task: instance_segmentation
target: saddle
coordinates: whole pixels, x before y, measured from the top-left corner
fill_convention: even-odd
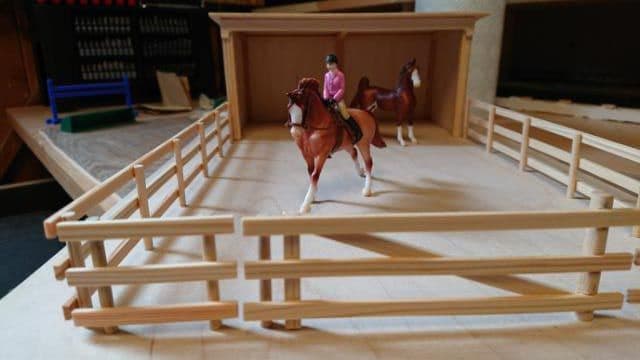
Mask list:
[[[345,129],[349,137],[352,144],[357,143],[362,137],[362,131],[360,127],[355,120],[351,117],[351,121],[348,121],[343,118],[335,102],[328,102],[324,102],[328,110],[337,126],[336,140],[332,153],[336,151],[342,142],[343,140],[344,133],[341,129]]]

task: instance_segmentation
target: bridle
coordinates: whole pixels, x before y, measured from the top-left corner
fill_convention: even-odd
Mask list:
[[[293,123],[291,120],[289,114],[289,119],[285,122],[285,126],[290,128],[295,127],[300,127],[306,130],[329,130],[329,127],[320,128],[316,127],[309,126],[306,122],[308,112],[310,99],[309,101],[310,94],[307,94],[303,109],[303,111],[301,123]],[[287,108],[288,113],[293,104],[297,105],[295,101],[289,96],[291,103]],[[299,91],[302,89],[297,89],[294,91]]]

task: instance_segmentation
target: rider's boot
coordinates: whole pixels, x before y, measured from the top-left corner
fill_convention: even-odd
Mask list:
[[[350,117],[344,119],[345,122],[349,128],[349,132],[350,132],[353,138],[352,144],[353,143],[354,144],[358,142],[362,137],[363,135],[362,131],[357,123],[353,118],[352,116],[348,116]]]

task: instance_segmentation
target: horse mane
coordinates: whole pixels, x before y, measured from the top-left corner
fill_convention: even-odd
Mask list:
[[[320,85],[318,81],[314,78],[304,78],[299,81],[298,85],[298,89],[303,90],[309,89],[315,92],[318,97],[322,99],[322,97],[319,90]]]

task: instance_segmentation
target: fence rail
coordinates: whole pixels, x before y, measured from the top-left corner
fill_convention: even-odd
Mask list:
[[[526,166],[533,168],[567,186],[567,197],[573,197],[576,191],[588,196],[597,189],[593,186],[578,179],[580,171],[604,180],[636,196],[640,204],[640,180],[583,157],[583,145],[590,146],[614,156],[640,164],[640,150],[610,140],[531,116],[472,99],[468,101],[466,133],[472,139],[485,144],[487,152],[494,150],[501,152],[519,162],[522,169]],[[520,133],[495,123],[495,115],[499,115],[516,122],[523,124],[528,122],[531,127],[537,128],[571,140],[572,144],[569,152],[535,138],[530,137],[528,132],[523,129]],[[564,173],[541,160],[530,157],[527,151],[528,147],[568,165],[568,171]],[[494,139],[496,134],[521,145],[521,150],[517,152],[502,141]],[[487,112],[487,118],[480,117],[475,110],[481,110]],[[640,238],[640,228],[635,228],[633,233]],[[628,205],[620,201],[623,207]],[[469,125],[477,127],[479,131]]]
[[[76,324],[89,324],[84,326],[104,326],[107,333],[113,333],[117,324],[165,320],[184,321],[201,318],[210,320],[212,329],[220,326],[220,319],[237,315],[235,302],[219,303],[218,281],[237,277],[236,262],[217,262],[214,235],[234,232],[233,216],[161,218],[176,201],[183,207],[187,205],[186,190],[199,174],[208,175],[209,162],[216,156],[223,157],[225,144],[231,139],[222,133],[229,128],[227,103],[205,114],[198,120],[46,219],[44,223],[45,233],[48,238],[57,238],[67,244],[69,256],[54,265],[55,278],[62,281],[66,276],[69,285],[76,287],[76,294],[63,304],[64,319],[74,319]],[[113,308],[112,284],[144,284],[160,282],[180,282],[184,281],[202,281],[206,282],[209,303],[191,306],[124,308]],[[203,239],[203,262],[181,264],[117,267],[142,239],[147,250],[153,249],[153,236],[183,236],[200,235]],[[82,220],[97,204],[132,182],[136,189],[96,219]],[[172,155],[171,159],[149,178],[146,169]],[[111,254],[107,255],[102,240],[120,241]],[[94,308],[90,297],[97,291],[101,309]],[[94,268],[86,268],[85,261],[90,256]],[[175,185],[168,185],[173,179]]]
[[[80,219],[96,204],[115,193],[118,189],[131,182],[136,182],[137,191],[131,193],[121,201],[100,216],[100,220],[127,219],[139,210],[141,217],[157,218],[163,216],[175,201],[179,200],[180,206],[186,206],[185,192],[187,187],[203,169],[202,164],[196,164],[188,175],[189,181],[185,181],[184,166],[200,151],[201,143],[195,143],[189,146],[189,140],[197,134],[198,123],[215,128],[208,133],[215,135],[220,141],[222,129],[228,127],[229,119],[223,116],[227,111],[228,106],[226,102],[214,110],[204,115],[197,121],[190,125],[131,164],[60,210],[45,220],[44,224],[46,237],[53,238],[57,235],[57,224],[64,219],[68,221]],[[173,191],[168,191],[155,210],[148,210],[149,199],[159,191],[175,174],[177,182],[177,188]],[[146,184],[144,166],[149,166],[171,153],[174,153],[174,161],[167,164]],[[112,256],[114,261],[109,260],[109,266],[117,266],[140,239],[131,237],[128,242],[117,248]],[[63,280],[65,272],[70,266],[70,258],[66,258],[54,265],[54,274],[57,280]],[[211,153],[216,153],[216,149],[221,149],[229,138],[228,134]],[[85,258],[89,256],[88,246],[84,245],[82,254]],[[69,318],[68,306],[64,305],[65,318]],[[188,148],[187,155],[183,156],[184,150],[183,143]],[[147,238],[146,245],[147,250],[152,246]]]
[[[243,217],[242,222],[244,235],[299,234],[337,234],[391,232],[404,232],[471,231],[534,229],[551,229],[611,226],[626,226],[640,223],[640,209],[616,209],[612,210],[590,209],[591,210],[558,211],[524,211],[502,212],[449,212],[381,214],[301,217],[280,216],[258,217]]]
[[[234,318],[238,316],[237,307],[237,302],[206,302],[201,303],[174,305],[137,307],[125,307],[106,309],[79,309],[74,311],[73,316],[73,321],[76,326],[92,327],[112,327],[121,325],[138,324],[147,324],[177,322],[198,321],[216,319],[223,319]]]
[[[625,158],[635,158],[635,152],[575,131],[488,104],[473,101],[469,104],[489,112],[487,121],[469,113],[469,122],[491,129],[484,135],[469,127],[468,135],[484,139],[488,149],[502,151],[525,167],[536,168],[568,186],[568,193],[587,192],[591,198],[590,209],[561,211],[471,212],[417,213],[300,217],[244,217],[241,222],[243,235],[259,237],[258,259],[241,264],[246,279],[259,281],[261,301],[244,303],[244,320],[262,321],[263,326],[270,326],[273,320],[284,320],[286,329],[300,329],[302,319],[353,316],[466,315],[574,311],[580,320],[591,320],[594,311],[621,308],[624,297],[621,293],[599,293],[600,274],[605,271],[624,271],[632,268],[633,254],[605,252],[609,227],[640,225],[640,200],[636,209],[612,209],[613,199],[576,178],[579,171],[597,172],[628,191],[638,184],[637,180],[579,156],[580,145],[593,143]],[[56,213],[45,221],[46,235],[66,243],[70,256],[53,266],[58,280],[64,279],[77,293],[63,305],[65,317],[79,326],[103,328],[106,333],[114,333],[120,325],[207,320],[213,330],[221,327],[221,320],[238,316],[237,301],[220,301],[219,281],[238,278],[238,264],[234,261],[218,261],[215,235],[234,233],[234,217],[225,215],[161,218],[173,204],[187,205],[186,190],[199,175],[209,177],[209,161],[225,155],[224,145],[231,138],[222,131],[229,127],[225,104],[209,113]],[[372,233],[441,232],[560,229],[586,228],[581,255],[567,255],[492,257],[446,257],[390,240],[382,244]],[[302,299],[301,278],[381,276],[436,276],[453,275],[519,294],[515,296],[397,300],[346,301]],[[204,282],[207,300],[198,303],[126,307],[115,307],[112,286],[184,282]],[[202,260],[189,263],[119,266],[141,239],[149,250],[157,236],[187,236],[179,241],[202,241]],[[308,233],[383,255],[379,258],[325,259],[303,259],[301,255],[302,237]],[[518,276],[519,274],[580,273],[577,290],[567,290]],[[137,188],[97,219],[81,220],[95,205],[132,182]],[[528,136],[528,127],[542,128],[572,140],[572,150],[568,152]],[[547,154],[570,165],[565,173],[528,154],[530,148]],[[525,130],[519,133],[494,123],[496,115],[510,117],[522,123]],[[283,259],[271,259],[271,237],[281,235],[283,240]],[[284,301],[273,301],[272,279],[284,279]],[[145,169],[168,156],[173,158],[148,179]],[[521,144],[516,150],[494,138],[496,134]],[[105,240],[119,242],[110,255],[105,252]],[[638,290],[628,290],[628,302],[640,301]],[[97,292],[99,304],[94,306],[92,295]],[[91,268],[84,262],[91,256]]]
[[[193,143],[184,155],[184,146],[194,139],[198,133],[199,127],[215,127],[205,135],[210,139],[216,137],[219,142],[212,152],[223,156],[220,150],[230,139],[229,133],[223,139],[221,135],[222,129],[229,127],[229,120],[226,114],[228,110],[228,103],[224,103],[212,111],[204,115],[197,121],[187,127],[149,152],[143,155],[131,164],[121,170],[55,213],[45,220],[44,225],[45,235],[52,240],[57,236],[56,224],[63,220],[63,215],[72,213],[73,217],[65,220],[77,220],[85,216],[93,208],[102,201],[116,192],[124,186],[136,179],[132,168],[137,164],[147,168],[167,155],[175,153],[175,148],[179,149],[182,156],[182,163],[186,164],[199,152],[203,150],[208,154],[207,143]],[[167,173],[173,173],[173,169],[177,166],[175,161],[146,188],[147,193],[154,193],[172,177]],[[135,206],[131,203],[139,203],[139,197],[129,199],[126,208],[120,208],[115,212],[106,212],[110,218],[126,217],[136,210],[128,211]],[[182,186],[177,191],[185,191]],[[202,171],[203,167],[201,165],[198,170]]]
[[[601,293],[593,296],[575,295],[505,296],[501,297],[469,298],[449,298],[434,300],[350,301],[290,301],[279,303],[244,303],[244,318],[248,321],[296,318],[319,318],[387,316],[484,315],[530,313],[568,312],[572,311],[589,312],[597,310],[618,309],[622,307],[623,301],[623,295],[619,293]]]
[[[69,285],[74,286],[93,287],[114,285],[131,284],[165,283],[176,282],[199,281],[230,279],[237,277],[237,266],[236,262],[219,262],[215,263],[207,262],[190,263],[170,265],[156,265],[132,266],[113,268],[101,268],[89,269],[81,268],[77,269],[73,268],[68,270],[66,278]]]
[[[117,239],[124,237],[163,236],[169,236],[200,235],[216,233],[226,233],[233,232],[233,215],[221,215],[219,216],[165,218],[130,219],[99,221],[71,221],[63,222],[58,225],[58,235],[60,240],[65,242],[94,240]]]
[[[88,222],[76,221],[58,223],[58,234],[60,241],[67,242],[72,266],[66,273],[68,285],[76,287],[77,309],[70,309],[70,316],[76,325],[104,327],[106,333],[116,332],[115,326],[123,324],[186,321],[206,319],[210,321],[212,329],[220,328],[220,319],[237,316],[237,301],[220,302],[218,281],[224,279],[232,279],[237,277],[237,262],[217,262],[214,234],[234,233],[234,220],[232,216],[211,216],[209,217],[183,217],[179,218],[110,220]],[[103,239],[116,239],[121,236],[138,238],[145,236],[168,236],[201,235],[203,244],[203,262],[186,263],[182,264],[108,267]],[[202,304],[114,308],[114,303],[111,286],[125,284],[144,284],[187,281],[204,281],[207,287],[209,302]],[[93,264],[93,268],[85,267],[82,251],[81,238],[89,244]],[[91,295],[98,290],[101,309],[93,308]]]
[[[566,196],[571,198],[578,192],[590,197],[598,190],[597,186],[592,185],[580,180],[581,172],[600,179],[636,197],[635,205],[620,201],[616,203],[621,207],[631,207],[640,208],[640,180],[612,169],[601,163],[583,157],[584,146],[588,146],[622,159],[640,164],[640,150],[632,147],[528,115],[476,100],[470,99],[467,104],[465,133],[471,138],[481,143],[485,144],[487,152],[498,151],[519,162],[521,170],[527,166],[534,169],[558,182],[567,186]],[[572,141],[570,151],[566,151],[555,146],[529,136],[528,132],[524,130],[520,133],[495,123],[496,114],[520,123],[528,123],[534,127],[563,137]],[[568,171],[564,172],[540,159],[528,156],[527,148],[533,149],[566,165]],[[495,139],[496,134],[521,145],[519,153],[505,143]],[[632,236],[640,239],[640,223],[636,223],[632,230]],[[640,248],[635,250],[635,264],[640,266]],[[477,109],[488,113],[486,119],[479,115]],[[635,294],[633,289],[629,292]],[[636,297],[630,295],[629,299]]]
[[[452,315],[470,315],[574,311],[581,320],[589,321],[596,310],[621,308],[624,297],[622,293],[598,293],[601,272],[630,270],[634,256],[630,253],[605,253],[608,228],[614,226],[629,226],[640,223],[640,209],[611,209],[613,197],[594,192],[589,210],[573,211],[388,214],[333,217],[246,217],[242,219],[243,235],[259,235],[259,260],[244,262],[244,272],[247,279],[260,280],[260,302],[244,303],[244,319],[263,321],[263,326],[270,326],[273,320],[284,319],[286,329],[299,329],[301,319],[364,316]],[[435,257],[427,252],[396,243],[390,240],[381,245],[367,233],[384,233],[452,231],[563,229],[564,228],[587,228],[581,256],[532,256],[473,258]],[[469,298],[353,301],[303,300],[300,288],[300,278],[380,276],[403,276],[407,275],[454,275],[503,289],[514,290],[524,295]],[[301,236],[305,234],[313,234],[388,256],[382,258],[300,259]],[[514,274],[568,273],[582,273],[575,293],[519,277]],[[271,259],[269,238],[282,234],[284,255],[282,260]],[[272,300],[271,279],[285,279],[284,302],[277,302]]]
[[[247,279],[266,279],[296,277],[390,276],[405,275],[453,275],[460,276],[477,275],[481,276],[490,275],[525,274],[579,272],[585,271],[592,272],[620,270],[630,270],[632,258],[631,253],[612,253],[598,256],[541,256],[501,258],[388,258],[335,260],[331,259],[317,259],[245,262],[245,275]]]

